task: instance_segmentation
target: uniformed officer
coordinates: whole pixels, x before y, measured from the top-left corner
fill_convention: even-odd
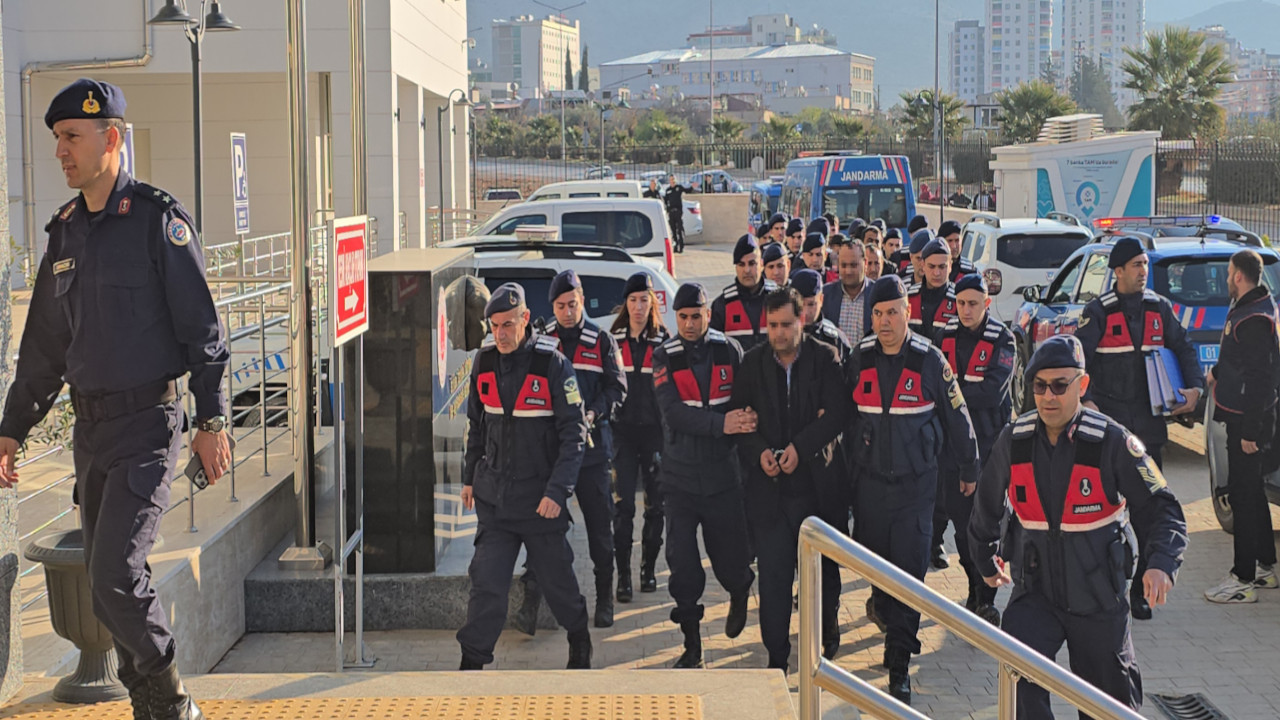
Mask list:
[[[924,228],[910,236],[910,241],[906,248],[898,250],[892,262],[897,269],[897,274],[901,276],[905,285],[909,287],[919,281],[923,276],[921,253],[927,244],[935,239],[932,230]]]
[[[896,228],[890,228],[884,232],[883,239],[881,243],[883,253],[885,260],[885,267],[884,274],[889,274],[892,272],[896,272],[898,267],[896,257],[902,246],[902,239],[900,231]]]
[[[616,512],[614,526],[614,545],[618,571],[617,600],[622,603],[631,602],[633,595],[631,564],[637,489],[642,488],[644,493],[640,592],[656,592],[655,564],[662,545],[664,519],[662,496],[657,484],[657,470],[662,446],[661,421],[653,389],[653,354],[668,338],[653,288],[652,276],[643,270],[630,276],[624,286],[624,303],[611,329],[619,348],[622,368],[626,374],[627,390],[625,400],[615,413],[613,464],[616,476]]]
[[[825,283],[838,279],[838,274],[834,271],[830,271],[826,266],[827,253],[826,244],[826,239],[820,232],[809,232],[802,247],[802,255],[806,267],[819,273]]]
[[[49,242],[38,269],[15,373],[0,423],[0,486],[11,488],[18,478],[14,463],[20,445],[52,406],[67,382],[76,416],[74,440],[76,487],[94,614],[112,634],[119,659],[119,677],[128,690],[136,718],[203,718],[178,675],[175,643],[163,607],[152,587],[148,558],[170,499],[170,487],[182,447],[184,416],[175,381],[190,373],[187,385],[196,402],[197,433],[191,444],[212,483],[230,467],[222,378],[228,362],[226,340],[205,277],[202,249],[186,211],[172,195],[130,177],[120,166],[126,103],[122,90],[108,83],[81,78],[58,92],[45,115],[68,186],[81,192],[60,208],[46,226]]]
[[[769,242],[783,243],[785,240],[785,234],[788,223],[788,217],[781,212],[777,212],[772,215],[767,223],[768,227],[767,237]]]
[[[466,624],[456,633],[462,652],[461,670],[476,670],[493,661],[493,649],[506,621],[510,585],[519,550],[524,545],[528,564],[557,621],[569,632],[569,669],[589,668],[592,651],[586,606],[573,569],[573,554],[567,538],[569,519],[567,503],[578,482],[587,430],[579,384],[569,360],[560,351],[557,339],[531,333],[523,288],[513,282],[498,287],[484,309],[491,331],[474,362],[467,408],[468,428],[461,497],[465,509],[475,508],[478,519],[474,555],[468,572],[471,582]]]
[[[672,230],[674,252],[683,253],[685,239],[684,234],[685,229],[683,219],[684,210],[683,199],[683,193],[692,192],[692,188],[678,183],[674,174],[669,174],[668,183],[663,199],[668,218],[668,222]]]
[[[842,365],[852,351],[851,343],[839,327],[823,315],[824,292],[830,285],[823,285],[821,277],[816,271],[807,268],[795,271],[792,276],[790,286],[796,289],[800,296],[802,308],[802,323],[804,332],[835,348]]]
[[[788,670],[791,645],[789,638],[799,530],[806,516],[828,516],[830,510],[823,507],[823,485],[832,484],[828,465],[843,458],[835,454],[835,442],[846,421],[847,403],[840,394],[843,383],[840,361],[834,348],[803,331],[804,312],[797,287],[771,292],[766,300],[769,341],[747,352],[734,382],[730,407],[752,410],[758,419],[756,431],[742,436],[737,444],[743,469],[747,519],[758,556],[761,637],[768,653],[768,667]],[[839,647],[837,611],[840,586],[838,565],[824,560],[823,595],[824,655],[832,659]],[[817,290],[817,274],[811,270],[798,270],[796,283]],[[847,529],[848,511],[846,502],[843,519]]]
[[[920,580],[924,578],[929,563],[930,525],[937,487],[938,458],[946,447],[960,468],[960,481],[974,483],[978,473],[976,440],[963,395],[943,354],[924,337],[909,330],[907,319],[909,309],[905,289],[897,275],[879,278],[870,290],[874,335],[863,339],[846,365],[846,375],[857,412],[845,441],[858,473],[855,490],[855,539]],[[874,588],[867,613],[886,625],[885,664],[890,671],[889,692],[904,702],[910,702],[909,662],[911,654],[919,652],[919,613]]]
[[[779,288],[783,287],[788,283],[791,270],[789,256],[784,246],[780,243],[771,242],[763,246],[761,252],[765,278]]]
[[[624,401],[628,389],[616,340],[585,317],[582,284],[575,270],[568,269],[553,277],[548,294],[556,320],[545,328],[546,335],[559,339],[562,353],[570,360],[579,384],[589,435],[575,492],[587,531],[589,552],[594,569],[596,592],[594,626],[602,628],[613,625],[613,565],[616,557],[613,533],[614,505],[610,481],[609,462],[613,453],[613,437],[611,421],[615,408]]]
[[[976,266],[966,258],[961,257],[962,244],[961,239],[961,225],[954,220],[947,220],[940,224],[937,237],[945,242],[950,252],[951,264],[948,280],[954,285],[962,276],[978,272]]]
[[[737,637],[745,626],[750,587],[755,578],[750,566],[742,487],[734,454],[735,436],[756,431],[757,415],[745,409],[729,410],[729,400],[743,353],[736,340],[710,327],[710,310],[705,290],[695,282],[681,285],[674,298],[678,334],[654,352],[654,389],[663,421],[664,445],[659,477],[667,518],[666,557],[670,572],[669,590],[675,604],[669,617],[682,628],[685,649],[675,668],[703,667],[700,624],[705,608],[699,603],[707,582],[698,547],[698,526],[717,581],[730,593],[730,607],[724,631],[729,638]]]
[[[865,261],[864,259],[865,268],[864,272],[867,279],[874,281],[884,274],[884,266],[885,262],[882,250],[880,246],[867,242],[864,246]]]
[[[645,198],[662,200],[663,197],[661,189],[656,178],[650,178],[648,188],[644,189],[643,196]]]
[[[756,239],[747,233],[739,238],[733,252],[736,279],[734,283],[726,287],[711,305],[710,327],[736,340],[745,351],[767,339],[764,317],[764,296],[776,286],[762,276],[761,253]]]
[[[969,528],[970,542],[978,568],[990,586],[1013,583],[1013,593],[1002,620],[1003,630],[1051,659],[1066,642],[1072,672],[1136,711],[1142,704],[1141,678],[1131,640],[1126,587],[1135,570],[1136,540],[1128,522],[1129,512],[1145,513],[1153,522],[1148,544],[1149,569],[1140,577],[1144,595],[1152,605],[1164,604],[1180,565],[1187,540],[1183,511],[1139,439],[1103,414],[1081,406],[1081,399],[1090,381],[1081,344],[1073,335],[1058,335],[1044,342],[1029,362],[1025,378],[1038,410],[1021,416],[1000,434],[984,467]],[[1021,679],[1017,692],[1019,720],[1053,718],[1047,691]],[[1001,537],[1007,506],[1010,510],[1007,532]],[[996,547],[1013,567],[1012,579]]]
[[[1186,402],[1173,410],[1174,415],[1193,413],[1205,383],[1197,352],[1167,299],[1147,289],[1149,260],[1138,238],[1124,237],[1116,241],[1107,261],[1115,276],[1114,289],[1089,302],[1083,309],[1076,335],[1081,341],[1092,380],[1084,398],[1086,405],[1109,416],[1138,437],[1158,467],[1162,467],[1162,449],[1168,438],[1165,417],[1153,414],[1149,397],[1145,357],[1161,348],[1168,348],[1176,357],[1182,373]],[[1135,619],[1150,619],[1152,612],[1139,588],[1135,588],[1130,607]],[[1140,548],[1145,548],[1149,521],[1136,514],[1133,520]],[[1184,272],[1184,283],[1191,283],[1195,272],[1203,279],[1203,266],[1191,266]],[[1138,574],[1146,569],[1146,556],[1139,557]]]
[[[789,219],[786,229],[785,243],[789,253],[790,268],[798,268],[804,265],[801,249],[805,238],[805,224],[799,217]]]
[[[1010,422],[1012,415],[1011,378],[1015,355],[1014,337],[1009,329],[989,314],[990,300],[983,275],[972,273],[960,278],[956,286],[957,317],[950,320],[936,336],[935,343],[942,351],[957,378],[973,423],[981,462],[988,456],[998,434]],[[968,594],[965,601],[966,608],[995,625],[999,625],[999,611],[994,606],[996,591],[987,585],[973,562],[968,543],[968,523],[972,511],[975,486],[962,484],[955,464],[945,460],[939,467],[946,513],[955,524],[955,541],[960,561],[968,580]],[[936,525],[934,540],[938,540]]]

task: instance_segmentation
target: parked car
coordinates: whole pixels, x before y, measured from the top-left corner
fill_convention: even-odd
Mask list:
[[[642,198],[647,181],[643,184],[635,180],[602,179],[558,182],[542,186],[529,196],[529,202],[544,200],[608,197]],[[703,232],[701,204],[698,200],[685,199],[683,215],[686,238],[699,235]]]
[[[1210,231],[1207,237],[1227,238],[1224,232],[1215,233],[1214,230],[1233,231],[1245,231],[1244,227],[1231,219],[1218,215],[1194,216],[1151,216],[1098,218],[1092,221],[1093,227],[1099,232],[1133,231],[1146,234],[1155,238],[1168,237],[1187,237],[1195,235],[1200,228],[1206,228]]]
[[[993,299],[991,306],[992,316],[1007,325],[1011,322],[1023,301],[1020,292],[1021,287],[1050,283],[1065,259],[1092,239],[1094,235],[1066,213],[1052,213],[1046,218],[1001,218],[991,213],[975,213],[962,230],[961,256],[973,262],[986,279]]]
[[[751,186],[749,202],[749,226],[754,233],[761,223],[765,222],[778,210],[784,176],[776,175],[766,180],[754,182]]]
[[[605,165],[603,166],[594,166],[587,169],[584,176],[588,180],[614,177],[614,171],[613,166]]]
[[[734,193],[743,192],[743,186],[727,172],[723,170],[706,170],[695,173],[689,178],[686,184],[691,187],[693,192],[728,193]]]
[[[515,188],[491,188],[486,191],[483,199],[487,201],[500,200],[509,200],[517,202],[521,202],[523,198],[519,190]]]

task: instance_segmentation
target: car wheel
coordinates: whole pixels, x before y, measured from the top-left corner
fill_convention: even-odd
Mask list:
[[[1214,404],[1211,394],[1206,401],[1206,413],[1204,418],[1206,451],[1208,470],[1209,493],[1216,518],[1223,530],[1228,533],[1234,533],[1234,514],[1226,493],[1228,466],[1226,444],[1226,434],[1224,424],[1212,420]]]
[[[1034,402],[1031,394],[1026,387],[1025,376],[1026,368],[1029,362],[1029,350],[1024,343],[1015,342],[1015,357],[1011,380],[1011,390],[1012,402],[1015,413],[1020,415],[1034,409]]]

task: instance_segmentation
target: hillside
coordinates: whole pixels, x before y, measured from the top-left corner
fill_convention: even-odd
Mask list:
[[[1169,23],[1196,29],[1211,25],[1221,25],[1248,49],[1268,49],[1274,52],[1280,52],[1280,39],[1275,34],[1280,25],[1280,4],[1266,0],[1235,0],[1214,6],[1197,13],[1182,17]]]

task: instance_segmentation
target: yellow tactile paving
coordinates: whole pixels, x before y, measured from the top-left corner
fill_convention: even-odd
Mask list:
[[[508,696],[452,697],[287,699],[283,700],[204,700],[199,704],[208,720],[566,720],[702,720],[701,699],[694,695],[513,695]],[[0,718],[27,720],[128,720],[131,712],[125,702],[83,706],[48,704],[22,704],[0,710]]]

